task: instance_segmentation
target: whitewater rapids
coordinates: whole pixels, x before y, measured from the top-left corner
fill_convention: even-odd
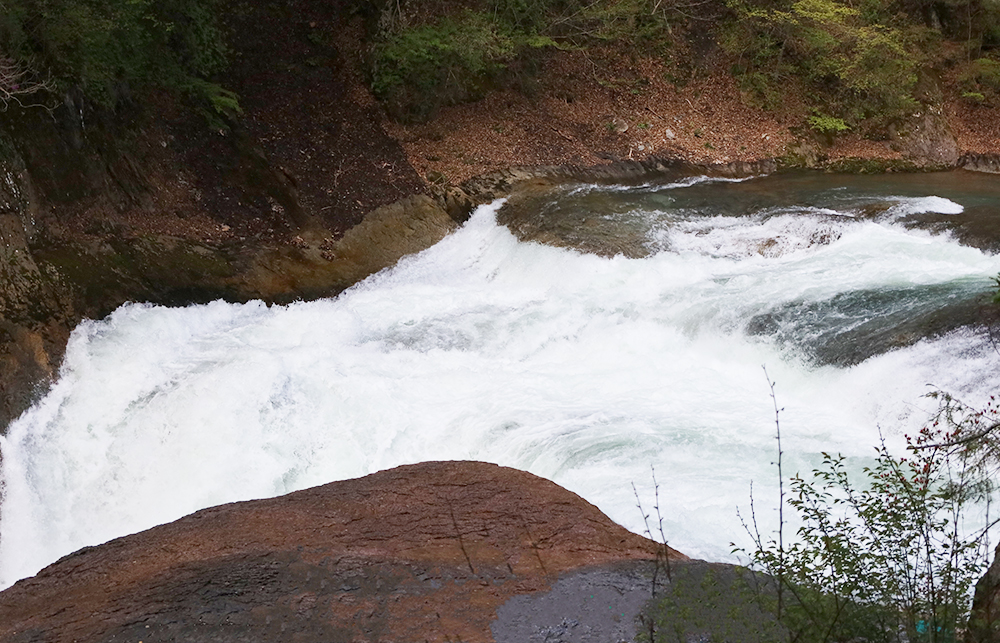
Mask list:
[[[530,471],[572,489],[635,532],[645,529],[632,489],[634,483],[649,513],[654,502],[650,467],[655,467],[664,532],[672,546],[694,557],[732,561],[730,542],[749,544],[735,510],[748,510],[751,480],[763,531],[775,528],[775,416],[762,365],[776,384],[788,473],[811,469],[824,451],[842,451],[857,468],[870,460],[881,430],[897,449],[902,431],[917,429],[936,405],[921,396],[936,386],[977,404],[994,390],[1000,359],[980,330],[964,328],[846,366],[817,362],[809,350],[825,333],[795,311],[820,309],[849,325],[887,312],[859,310],[868,300],[856,293],[909,293],[898,303],[984,297],[1000,267],[1000,258],[941,235],[901,225],[898,217],[915,212],[960,213],[961,203],[930,195],[897,199],[895,215],[874,220],[831,208],[793,208],[756,217],[689,216],[649,233],[658,250],[646,258],[604,257],[519,240],[495,221],[500,202],[479,208],[466,225],[440,243],[332,299],[284,306],[219,303],[176,309],[130,303],[103,320],[83,322],[71,336],[58,382],[1,437],[3,492],[0,510],[0,587],[7,586],[78,548],[144,529],[219,503],[270,496],[421,460],[480,459]],[[750,319],[778,319],[771,331],[754,330]]]

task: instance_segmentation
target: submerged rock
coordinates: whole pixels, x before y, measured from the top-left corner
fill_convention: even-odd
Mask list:
[[[395,468],[354,480],[337,482],[276,498],[230,504],[203,510],[175,522],[78,551],[0,593],[0,641],[329,641],[491,641],[498,609],[513,596],[547,590],[565,572],[604,565],[620,570],[623,563],[655,559],[658,545],[615,524],[591,504],[551,482],[517,470],[476,462],[433,462]],[[687,560],[682,554],[670,549],[671,560]],[[627,580],[636,574],[632,567],[620,571]]]

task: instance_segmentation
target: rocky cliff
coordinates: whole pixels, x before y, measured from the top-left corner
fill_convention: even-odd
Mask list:
[[[397,143],[383,131],[380,112],[356,72],[362,25],[354,3],[295,0],[265,4],[229,2],[222,22],[230,40],[231,66],[222,82],[240,95],[245,115],[226,129],[212,129],[185,97],[156,91],[126,96],[113,109],[97,107],[72,90],[50,109],[6,109],[0,119],[0,427],[24,410],[55,374],[70,330],[83,318],[102,317],[127,300],[180,305],[217,299],[283,301],[333,294],[399,258],[441,238],[455,224],[442,207],[425,196],[426,188]],[[359,233],[341,250],[335,242],[369,213],[404,199],[402,203],[376,213],[367,229],[377,235],[369,242]]]

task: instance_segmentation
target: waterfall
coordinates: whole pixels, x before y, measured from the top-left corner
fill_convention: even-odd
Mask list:
[[[476,459],[528,470],[568,487],[635,532],[644,528],[631,483],[650,510],[655,468],[665,532],[672,546],[694,557],[731,561],[730,543],[748,544],[736,510],[748,508],[751,481],[761,530],[774,530],[776,493],[774,411],[762,365],[776,384],[787,472],[808,472],[827,450],[843,452],[855,470],[871,461],[880,431],[893,449],[934,410],[929,384],[977,403],[993,391],[1000,358],[982,332],[967,326],[914,338],[904,321],[983,299],[1000,267],[1000,257],[961,244],[951,235],[905,224],[906,217],[928,212],[948,217],[964,211],[961,202],[940,196],[880,196],[878,217],[856,203],[766,205],[735,213],[677,201],[684,189],[723,190],[726,186],[689,183],[624,190],[613,220],[639,226],[650,252],[640,257],[604,256],[519,239],[496,220],[501,201],[480,208],[457,233],[332,299],[281,306],[215,303],[181,308],[126,304],[104,320],[83,322],[72,334],[58,380],[42,400],[13,423],[1,439],[3,494],[0,509],[0,588],[77,549],[159,524],[211,505],[278,494],[423,460]],[[854,349],[866,342],[881,346],[870,356]],[[612,189],[591,186],[588,190],[606,200]]]

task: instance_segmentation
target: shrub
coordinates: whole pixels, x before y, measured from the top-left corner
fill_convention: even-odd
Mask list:
[[[850,128],[842,119],[819,113],[808,117],[807,121],[811,129],[819,133],[829,137],[848,131]]]
[[[796,641],[955,641],[968,618],[971,587],[983,569],[982,532],[968,536],[963,530],[963,513],[970,504],[983,499],[990,490],[964,437],[972,425],[944,410],[938,420],[907,440],[907,457],[895,457],[881,444],[874,465],[864,469],[865,485],[860,488],[847,474],[844,456],[824,454],[823,465],[808,478],[792,477],[789,504],[802,521],[797,542],[789,544],[762,537],[755,527],[748,529],[755,542],[755,550],[749,553],[751,565],[773,577],[783,591],[769,598],[771,608]]]
[[[208,125],[214,130],[228,130],[229,124],[237,119],[243,113],[237,94],[215,83],[194,77],[183,84],[181,88],[197,101],[202,103],[200,110]]]
[[[420,120],[442,106],[481,98],[489,89],[505,84],[531,86],[524,78],[537,71],[540,53],[550,47],[579,48],[612,41],[656,50],[670,40],[670,23],[680,15],[677,4],[661,0],[488,0],[477,4],[479,11],[466,10],[422,18],[417,24],[408,24],[406,4],[388,3],[379,22],[380,32],[371,53],[370,68],[373,91],[395,117],[407,120]]]
[[[515,42],[510,35],[502,32],[491,18],[483,13],[465,11],[456,18],[446,17],[431,24],[402,30],[375,47],[372,77],[372,87],[375,95],[386,102],[397,116],[405,118],[424,117],[440,106],[480,97],[515,55]]]
[[[77,86],[94,102],[113,108],[130,87],[152,85],[181,90],[192,87],[191,78],[204,78],[221,70],[225,64],[226,49],[215,20],[217,8],[215,0],[6,0],[0,24],[0,55],[30,67],[32,77],[47,79],[55,91],[61,92]]]
[[[912,92],[917,80],[916,70],[921,59],[917,45],[920,33],[879,23],[871,23],[859,9],[836,0],[802,0],[770,6],[739,0],[729,0],[728,5],[735,15],[723,28],[721,45],[740,60],[734,71],[743,79],[745,88],[761,94],[783,94],[782,87],[790,81],[805,83],[815,104],[821,104],[834,117],[853,127],[870,119],[879,125],[905,115],[915,104]]]
[[[964,91],[963,97],[976,99],[980,102],[997,97],[1000,93],[1000,62],[991,58],[982,57],[974,60],[964,65],[960,70],[958,76],[959,84]]]
[[[641,47],[646,51],[662,50],[671,40],[671,25],[687,19],[678,3],[661,0],[600,0],[583,4],[572,13],[554,20],[553,34],[567,38],[579,45],[585,45],[590,42],[618,42]]]

